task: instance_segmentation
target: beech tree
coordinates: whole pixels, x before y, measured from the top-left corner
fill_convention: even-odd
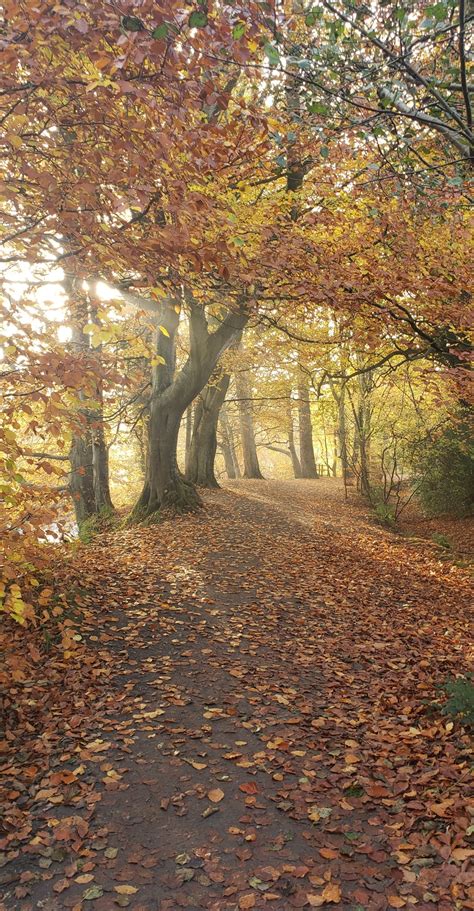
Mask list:
[[[162,507],[171,506],[179,510],[189,508],[199,504],[199,497],[192,483],[183,477],[177,467],[177,446],[179,429],[184,414],[191,403],[206,385],[222,354],[241,332],[250,315],[246,302],[242,301],[240,308],[228,310],[216,330],[210,331],[204,308],[195,300],[192,294],[187,294],[189,320],[189,354],[181,368],[176,372],[176,334],[178,329],[180,305],[178,299],[167,300],[160,306],[157,316],[156,347],[155,362],[152,368],[152,389],[148,427],[148,439],[149,449],[147,473],[143,490],[132,514],[132,518],[149,519]]]
[[[252,394],[252,387],[248,375],[245,371],[236,371],[235,376],[235,383],[239,414],[242,451],[244,467],[243,477],[253,479],[264,479],[260,468],[255,438],[255,431],[253,415]]]
[[[268,446],[283,454],[296,475],[313,477],[320,455],[318,402],[321,395],[335,398],[339,452],[345,478],[365,460],[370,487],[370,452],[362,453],[355,415],[370,377],[419,365],[427,384],[442,376],[447,399],[467,403],[472,395],[470,314],[471,294],[466,278],[473,238],[467,184],[472,155],[472,118],[465,52],[473,18],[467,4],[383,3],[368,8],[347,3],[283,3],[271,10],[258,1],[184,6],[177,0],[115,6],[106,0],[93,4],[65,0],[50,7],[7,0],[1,36],[3,67],[0,91],[0,112],[4,129],[0,179],[2,198],[2,378],[5,388],[1,425],[4,541],[27,579],[36,546],[71,491],[79,522],[112,506],[108,469],[109,447],[122,432],[134,439],[140,426],[146,479],[131,518],[153,522],[161,507],[194,508],[201,500],[193,484],[212,483],[217,417],[226,388],[218,378],[224,353],[251,324],[276,382],[279,413],[263,418],[255,390],[262,377],[234,364],[242,430],[244,475],[259,478]],[[235,410],[223,403],[217,435],[230,477],[239,475]],[[194,402],[196,419],[185,479],[177,464],[178,431]],[[298,360],[309,370],[298,396]]]
[[[214,463],[217,450],[217,430],[220,412],[228,389],[231,377],[229,373],[219,372],[207,385],[198,398],[195,409],[193,429],[186,475],[187,479],[198,486],[211,488],[219,486],[215,476]],[[235,465],[231,455],[231,464],[229,477],[235,477]]]

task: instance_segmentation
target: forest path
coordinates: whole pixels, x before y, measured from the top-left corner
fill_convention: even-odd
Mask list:
[[[337,481],[297,482],[239,482],[205,496],[206,510],[148,529],[132,529],[97,540],[87,552],[84,573],[92,615],[86,630],[99,690],[84,675],[84,688],[65,720],[63,702],[48,706],[53,718],[60,715],[61,739],[37,792],[29,790],[34,837],[21,843],[4,879],[5,907],[17,911],[112,911],[123,906],[135,911],[234,911],[320,907],[373,911],[406,907],[424,911],[474,908],[467,898],[467,850],[462,838],[468,821],[468,743],[462,729],[426,707],[436,696],[436,683],[466,667],[468,574],[438,561],[430,548],[419,549],[374,525],[359,506],[347,504]]]

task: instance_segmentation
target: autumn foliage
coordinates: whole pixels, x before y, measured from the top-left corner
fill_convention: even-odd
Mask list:
[[[447,721],[435,699],[446,676],[468,680],[462,640],[468,629],[454,602],[466,594],[465,548],[457,546],[472,513],[472,230],[473,101],[467,66],[473,18],[465,2],[382,3],[143,0],[139,3],[5,0],[0,27],[1,215],[0,597],[7,727],[7,821],[2,844],[10,861],[39,851],[42,870],[64,842],[77,856],[52,889],[59,895],[75,882],[85,887],[73,910],[104,898],[91,851],[94,808],[101,798],[88,776],[98,762],[105,797],[123,799],[125,769],[109,758],[116,703],[132,718],[120,720],[121,744],[145,743],[148,731],[169,737],[180,758],[159,769],[187,794],[182,761],[207,779],[192,787],[210,824],[227,802],[226,762],[235,767],[240,816],[227,822],[239,862],[247,863],[259,827],[252,814],[271,815],[265,799],[292,820],[297,848],[278,867],[268,855],[244,883],[204,853],[179,862],[171,884],[186,907],[185,883],[227,884],[200,907],[250,909],[265,901],[301,907],[460,909],[467,906],[467,811],[461,800],[468,776],[463,718]],[[181,757],[180,735],[192,737],[193,721],[160,716],[189,705],[187,693],[166,677],[162,708],[131,698],[133,669],[113,633],[144,650],[149,629],[159,639],[180,634],[180,623],[162,620],[161,607],[173,610],[171,591],[178,599],[177,610],[208,636],[194,608],[201,602],[216,628],[216,641],[197,652],[198,633],[178,642],[191,663],[189,686],[203,686],[205,723],[236,718],[235,692],[227,688],[224,706],[199,675],[207,660],[246,694],[252,747],[225,750],[214,769],[206,750]],[[450,563],[406,549],[402,562],[387,529],[406,531],[428,520],[423,512],[462,517],[462,526],[434,529],[429,546],[460,551]],[[196,578],[203,571],[222,584],[209,552],[245,595],[242,613]],[[345,888],[360,877],[346,868],[355,851],[371,865],[370,886]],[[287,524],[280,533],[262,479],[276,476],[291,486],[268,486]],[[117,904],[125,908],[138,890],[129,877],[113,887]],[[323,868],[312,869],[305,852],[314,835]],[[249,482],[226,493],[202,493],[243,476]],[[298,669],[290,686],[281,671],[290,653]],[[14,891],[14,901],[28,898],[28,872]],[[160,644],[151,669],[175,657]],[[106,871],[116,871],[114,847],[105,846]],[[178,817],[187,813],[185,798],[169,798]],[[246,656],[229,664],[226,641]],[[247,540],[266,569],[260,581]],[[353,841],[344,813],[361,822]],[[270,821],[274,851],[287,851]],[[259,533],[269,520],[276,549]],[[286,498],[305,514],[298,527]],[[235,569],[232,552],[242,544],[246,553]],[[380,526],[368,531],[361,505]],[[317,511],[336,510],[314,528]],[[314,697],[320,674],[327,696]]]

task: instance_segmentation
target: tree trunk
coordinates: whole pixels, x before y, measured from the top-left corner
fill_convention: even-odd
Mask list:
[[[300,449],[301,478],[317,478],[317,472],[314,452],[309,395],[309,384],[301,380],[298,386],[299,439]]]
[[[101,423],[94,427],[92,433],[92,455],[93,477],[95,505],[97,512],[113,511],[113,505],[110,492],[109,477],[109,451],[105,440],[103,424]]]
[[[259,464],[255,440],[252,403],[252,394],[251,387],[247,375],[243,372],[235,373],[235,379],[238,403],[241,433],[241,437],[244,465],[244,470],[243,477],[251,479],[263,479]]]
[[[70,476],[69,489],[73,502],[77,524],[80,528],[83,523],[97,512],[95,497],[93,440],[91,425],[91,411],[87,408],[86,397],[82,389],[77,391],[78,399],[84,403],[84,407],[79,409],[77,417],[77,426],[73,433],[69,456],[70,462]],[[76,288],[76,280],[74,274],[65,274],[64,287],[69,299],[72,335],[71,346],[76,356],[85,357],[90,356],[90,338],[83,331],[89,320],[88,304],[83,291]]]
[[[178,512],[195,508],[200,505],[200,499],[193,486],[184,477],[179,470],[177,462],[177,446],[180,423],[187,406],[180,405],[178,401],[162,401],[158,395],[151,407],[149,426],[149,447],[150,455],[144,487],[132,515],[135,519],[151,519],[160,509],[169,507]]]
[[[297,479],[301,478],[301,466],[295,446],[294,437],[293,416],[292,412],[291,395],[288,400],[287,411],[288,442],[288,444],[291,458],[294,476]]]
[[[95,392],[89,398],[82,389],[78,389],[78,398],[85,406],[79,409],[77,427],[73,435],[69,456],[71,467],[69,488],[73,501],[77,523],[79,527],[88,519],[106,510],[113,511],[113,506],[110,494],[108,450],[105,440],[103,420],[103,398],[100,349],[91,350],[90,337],[84,333],[84,327],[91,322],[92,315],[90,303],[73,273],[66,273],[63,282],[65,290],[68,296],[72,330],[71,347],[77,356],[89,359],[90,363],[85,363],[85,368],[95,373],[97,380]]]
[[[156,363],[152,368],[152,388],[149,423],[149,455],[147,473],[143,489],[138,501],[131,514],[130,520],[153,522],[159,519],[159,511],[165,507],[180,512],[197,508],[202,503],[193,483],[182,475],[177,466],[177,446],[179,430],[184,413],[207,383],[221,355],[229,346],[249,319],[244,309],[228,313],[215,332],[209,333],[204,309],[188,294],[187,298],[190,308],[190,347],[188,359],[175,377],[175,351],[179,317],[179,300],[173,299],[164,301],[157,316],[156,347]]]
[[[103,384],[101,372],[101,350],[96,348],[95,352],[98,368],[96,394],[97,409],[90,415],[91,422],[92,458],[95,504],[97,513],[113,512],[113,505],[110,492],[109,473],[109,449],[106,442],[103,415]]]
[[[74,434],[69,456],[71,469],[69,487],[69,491],[72,497],[76,520],[79,527],[96,513],[96,509],[93,470],[93,453],[90,429],[86,425]]]
[[[185,475],[187,476],[188,472],[192,438],[193,428],[193,408],[191,404],[186,410],[185,419]]]
[[[337,436],[340,462],[346,496],[347,498],[347,486],[349,478],[349,465],[347,445],[347,427],[346,423],[345,390],[345,386],[343,383],[337,401],[337,415],[338,413]]]
[[[148,461],[148,439],[147,426],[148,418],[144,419],[143,415],[134,428],[134,434],[137,442],[139,462],[143,479],[146,477]]]
[[[371,487],[369,451],[371,430],[370,426],[371,420],[370,407],[368,399],[370,391],[370,374],[361,374],[359,377],[359,383],[360,395],[358,411],[359,444],[360,462],[360,484],[363,495],[370,499],[372,491]]]
[[[156,362],[152,367],[152,389],[148,427],[148,448],[149,456],[143,489],[131,515],[132,520],[153,520],[160,509],[169,507],[178,512],[200,506],[200,499],[193,487],[180,472],[177,463],[177,449],[179,429],[183,415],[195,396],[186,397],[174,378],[176,357],[176,337],[179,321],[176,301],[164,303],[157,317],[156,340]],[[192,374],[189,378],[192,389]],[[193,373],[188,366],[188,373]]]
[[[225,407],[224,405],[221,410],[220,420],[221,434],[221,441],[220,443],[224,458],[226,472],[229,479],[235,479],[241,477],[240,467],[238,461],[235,449],[233,430],[230,423]]]
[[[219,488],[214,472],[214,464],[217,447],[217,427],[220,410],[225,399],[230,380],[229,373],[216,378],[214,383],[209,383],[201,395],[196,407],[188,467],[186,473],[186,478],[198,486],[212,488]]]
[[[356,401],[350,396],[351,405],[354,419],[354,430],[352,463],[357,479],[357,486],[361,493],[370,500],[371,496],[370,462],[369,455],[371,428],[370,400],[371,380],[371,374],[361,374],[358,379],[357,389],[358,393]]]

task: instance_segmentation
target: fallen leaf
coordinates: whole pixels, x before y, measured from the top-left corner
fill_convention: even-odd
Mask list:
[[[333,849],[329,848],[321,848],[320,847],[319,852],[322,857],[326,859],[335,859],[339,856],[339,852]]]
[[[104,893],[102,888],[98,884],[84,891],[82,896],[83,900],[90,901],[94,900],[101,897]]]
[[[239,898],[238,905],[240,911],[247,911],[255,907],[256,901],[256,897],[253,893],[249,893]]]
[[[254,782],[247,782],[240,785],[239,789],[243,792],[250,795],[254,795],[258,793],[258,785]]]
[[[334,883],[328,883],[321,894],[308,894],[307,899],[311,907],[320,907],[327,903],[338,903],[341,899],[341,891],[340,886]]]
[[[328,807],[321,807],[314,805],[309,808],[308,813],[308,818],[315,824],[319,822],[320,820],[329,818],[332,812],[332,808]]]

